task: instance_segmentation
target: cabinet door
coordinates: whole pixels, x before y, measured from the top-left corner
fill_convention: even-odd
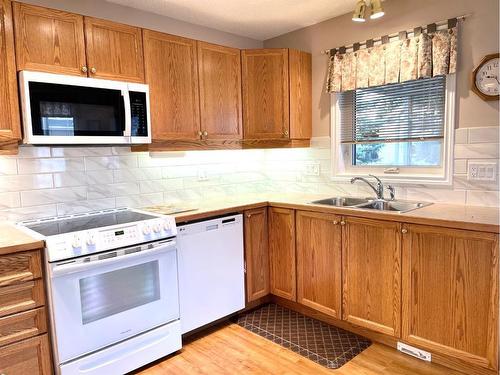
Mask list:
[[[269,294],[269,263],[268,240],[267,207],[246,211],[244,217],[245,249],[247,301],[250,302],[256,300]]]
[[[290,49],[289,54],[290,95],[290,135],[292,139],[310,139],[312,134],[312,54],[301,51]]]
[[[48,375],[52,374],[52,366],[48,335],[46,334],[35,337],[12,344],[1,348],[0,353],[0,373],[8,375],[24,375],[28,374],[37,375]]]
[[[341,319],[341,239],[340,218],[334,215],[302,211],[297,211],[296,223],[297,227],[297,270],[298,302],[335,318]]]
[[[498,236],[494,234],[417,225],[408,225],[403,230],[408,232],[403,235],[403,340],[429,350],[435,350],[459,358],[464,361],[490,368],[498,369],[498,245]]]
[[[400,337],[401,314],[401,224],[398,223],[358,218],[345,218],[342,232],[343,246],[343,319],[353,324],[392,336]]]
[[[84,37],[83,17],[72,13],[19,3],[14,3],[17,70],[32,70],[74,75],[87,75],[82,69],[86,64]]]
[[[140,28],[99,19],[89,17],[85,17],[84,21],[85,25],[85,35],[87,58],[89,73],[89,77],[137,82],[144,82],[144,64],[143,53],[142,32]]]
[[[241,62],[239,49],[220,46],[203,42],[198,42],[198,60],[200,95],[200,108],[201,128],[204,139],[242,139],[241,75]]]
[[[271,294],[285,298],[293,301],[297,301],[296,286],[296,258],[295,235],[295,211],[290,209],[277,208],[273,207],[269,209],[269,236],[270,260]]]
[[[11,2],[8,0],[0,0],[0,114],[0,146],[10,143],[15,142],[21,138],[18,98],[14,50],[14,45]]]
[[[143,29],[145,58],[146,80],[150,88],[150,107],[152,122],[152,137],[154,141],[181,139],[191,140],[200,138],[198,78],[196,41],[189,39]]]
[[[243,108],[244,139],[289,139],[289,100],[288,49],[259,49],[242,51]]]

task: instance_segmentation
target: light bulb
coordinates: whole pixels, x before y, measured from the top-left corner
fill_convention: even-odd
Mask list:
[[[371,13],[370,18],[373,19],[377,19],[381,17],[385,14],[382,8],[381,1],[382,0],[371,0]]]
[[[364,0],[358,0],[355,10],[353,14],[352,19],[355,22],[365,22],[365,18],[366,4]]]

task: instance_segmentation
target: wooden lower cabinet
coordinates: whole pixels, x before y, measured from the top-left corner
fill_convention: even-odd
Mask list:
[[[296,260],[295,237],[295,211],[290,209],[271,207],[269,210],[269,241],[270,263],[270,293],[296,302],[297,295],[296,292]]]
[[[296,215],[297,245],[297,302],[322,312],[337,319],[341,319],[341,234],[340,217],[330,214],[301,211],[297,211]]]
[[[269,294],[269,263],[268,240],[268,230],[267,207],[257,209],[249,210],[244,213],[244,234],[245,252],[247,302],[251,302],[256,300]]]
[[[0,287],[7,286],[33,280],[42,277],[41,254],[40,250],[35,251],[30,251],[4,255],[0,256]]]
[[[419,225],[405,225],[403,239],[403,317],[402,336],[405,341],[415,346],[444,354],[469,363],[492,369],[498,369],[498,277],[499,273],[498,258],[498,235],[489,233],[450,229]]]
[[[52,374],[52,368],[50,350],[48,335],[45,334],[40,336],[35,337],[13,344],[0,348],[0,373],[7,375],[48,375]]]
[[[343,256],[343,307],[343,319],[351,323],[389,335],[399,337],[401,324],[401,223],[349,217],[342,220]]]

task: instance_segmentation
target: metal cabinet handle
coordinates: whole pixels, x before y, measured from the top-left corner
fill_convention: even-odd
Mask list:
[[[340,223],[342,226],[346,225],[346,223],[343,219]]]
[[[285,137],[288,137],[289,133],[286,129],[283,134]]]
[[[404,228],[401,230],[401,233],[405,234],[408,233],[408,229]]]
[[[97,69],[94,67],[91,68],[91,73],[94,74],[97,72]]]
[[[340,223],[336,220],[334,220],[333,223],[334,225],[338,225],[336,224]]]
[[[202,136],[202,132],[200,131],[198,131],[198,134],[201,139]]]
[[[87,73],[88,72],[88,68],[86,66],[82,66],[81,69],[81,70],[83,73]],[[3,374],[0,374],[1,375],[6,375],[2,373]]]
[[[208,136],[208,132],[207,131],[203,131],[203,136]]]

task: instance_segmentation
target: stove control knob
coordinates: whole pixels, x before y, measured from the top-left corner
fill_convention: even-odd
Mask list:
[[[169,221],[165,221],[163,224],[163,227],[165,231],[170,231],[171,229],[170,223]]]
[[[81,241],[80,237],[76,236],[75,235],[72,242],[72,246],[73,248],[77,248],[81,247]]]
[[[89,234],[87,238],[86,243],[89,246],[94,246],[96,243],[94,236],[91,234]]]
[[[149,235],[151,233],[151,229],[149,225],[144,225],[142,231],[144,235]]]
[[[156,233],[160,232],[161,226],[160,228],[160,223],[159,225],[158,223],[153,226],[153,231]]]

